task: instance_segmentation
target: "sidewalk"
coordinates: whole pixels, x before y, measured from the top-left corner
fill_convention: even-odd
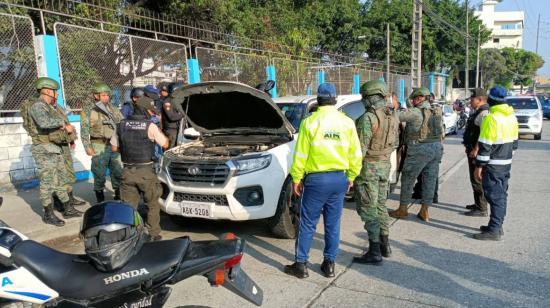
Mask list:
[[[62,227],[58,227],[47,225],[42,222],[42,206],[39,199],[38,191],[38,187],[25,190],[9,191],[0,193],[5,198],[0,213],[0,218],[9,225],[26,235],[33,240],[41,242],[55,239],[60,237],[73,236],[79,233],[81,222],[81,218],[74,218],[66,220],[66,225]],[[77,207],[78,210],[83,211],[89,207],[91,202],[95,202],[92,180],[79,182],[74,187],[75,196],[88,202],[86,205]],[[112,198],[112,194],[110,188],[106,193],[106,198]],[[61,213],[55,212],[58,217],[62,218]]]

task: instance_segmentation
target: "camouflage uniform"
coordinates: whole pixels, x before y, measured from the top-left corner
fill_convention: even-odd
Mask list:
[[[375,242],[380,242],[380,236],[389,235],[389,218],[386,206],[387,195],[389,187],[389,178],[391,165],[389,156],[378,159],[374,159],[364,158],[361,172],[355,181],[356,207],[357,212],[365,224],[364,228],[368,231],[369,239]],[[373,126],[375,126],[378,120],[372,112],[367,112],[357,120],[357,126],[358,134],[362,149],[362,153],[367,153],[373,134]]]
[[[66,168],[63,153],[62,144],[50,141],[50,136],[52,132],[60,131],[66,120],[54,106],[46,103],[38,98],[34,98],[35,102],[29,108],[29,114],[32,119],[31,126],[35,128],[28,132],[32,139],[32,152],[38,171],[38,177],[40,181],[40,199],[43,206],[46,207],[52,205],[52,194],[55,193],[63,204],[69,201],[68,192],[65,185]]]
[[[417,141],[417,136],[422,126],[423,118],[421,109],[426,108],[430,108],[429,102],[422,102],[419,106],[410,108],[407,111],[399,112],[399,120],[407,123],[405,130],[405,142],[407,145],[407,154],[401,176],[401,182],[400,205],[409,205],[412,201],[412,193],[415,182],[418,176],[422,173],[422,204],[428,206],[432,205],[437,180],[438,182],[439,166],[442,158],[443,150],[441,142],[421,143]]]
[[[73,186],[76,182],[76,178],[74,168],[73,161],[69,144],[69,139],[66,144],[61,144],[59,145],[61,149],[62,154],[64,161],[65,168],[63,170],[59,170],[60,174],[61,185],[63,185],[68,193],[71,194],[73,190]],[[56,110],[61,117],[63,117],[66,123],[69,123],[68,119],[65,113],[62,108],[58,107],[57,106]]]
[[[105,187],[107,169],[110,169],[110,174],[112,187],[115,191],[119,189],[122,172],[122,166],[120,154],[111,151],[110,140],[114,133],[117,125],[123,118],[121,112],[110,104],[104,104],[100,102],[95,102],[86,105],[81,112],[81,137],[84,148],[87,149],[92,148],[95,154],[92,158],[91,170],[94,176],[94,191],[102,191]]]

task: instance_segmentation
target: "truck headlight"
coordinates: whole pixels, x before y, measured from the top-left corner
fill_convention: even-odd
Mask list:
[[[538,113],[534,115],[529,118],[529,122],[535,122],[537,123],[541,121],[542,119],[542,115],[539,113]]]
[[[235,165],[237,170],[236,174],[239,175],[257,171],[266,168],[271,164],[272,157],[269,153],[268,155],[246,156],[239,159],[233,161]]]

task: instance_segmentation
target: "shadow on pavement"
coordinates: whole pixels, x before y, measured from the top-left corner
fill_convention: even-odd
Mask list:
[[[429,266],[434,267],[444,272],[458,276],[473,283],[515,294],[520,294],[524,296],[548,300],[550,294],[546,291],[550,290],[550,281],[542,275],[534,275],[511,267],[505,262],[466,252],[434,247],[423,241],[411,241],[411,246],[398,241],[393,241],[393,246],[399,249],[408,256]],[[485,297],[489,295],[476,292],[470,288],[465,292],[470,294],[469,298],[456,297],[452,294],[461,293],[462,286],[450,281],[450,278],[435,271],[411,268],[403,268],[404,271],[417,272],[429,281],[437,281],[441,279],[444,284],[453,284],[452,288],[444,288],[440,290],[424,287],[415,284],[407,285],[408,280],[402,280],[399,284],[404,287],[423,290],[425,292],[451,299],[458,303],[468,306],[472,304],[472,297]],[[491,306],[496,307],[503,305],[507,306],[511,303],[501,303],[498,298],[491,297]],[[394,263],[389,266],[408,267],[410,266]],[[380,278],[388,281],[388,277],[380,277]],[[413,279],[419,282],[425,279]]]

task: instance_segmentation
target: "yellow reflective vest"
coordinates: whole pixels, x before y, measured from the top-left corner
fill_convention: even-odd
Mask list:
[[[301,182],[305,175],[311,173],[334,171],[345,171],[347,177],[351,182],[355,179],[361,170],[362,162],[362,153],[355,125],[352,119],[348,117],[343,113],[338,111],[334,106],[320,106],[318,110],[302,121],[299,129],[299,133],[290,173],[295,184]]]
[[[489,165],[494,166],[509,166],[512,162],[513,151],[518,148],[518,123],[512,107],[506,104],[501,104],[490,107],[488,115],[483,118],[480,130],[480,135],[478,140],[479,148],[478,154],[476,158],[476,165],[481,166]]]

